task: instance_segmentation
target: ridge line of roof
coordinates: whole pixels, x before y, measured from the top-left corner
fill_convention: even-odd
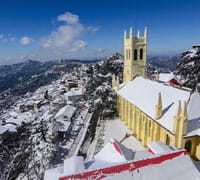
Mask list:
[[[149,77],[145,77],[140,75],[137,75],[133,77],[131,81],[133,81],[135,78],[140,77],[144,78],[145,80],[149,80],[160,83],[166,86],[172,87],[180,90],[186,91],[192,93],[194,92],[192,89],[184,87],[179,86],[169,83],[167,83],[163,81],[154,79]]]

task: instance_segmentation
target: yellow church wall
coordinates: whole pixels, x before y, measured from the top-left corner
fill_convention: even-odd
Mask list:
[[[168,130],[159,124],[159,117],[157,121],[150,117],[137,107],[129,102],[129,101],[118,95],[117,98],[117,111],[120,118],[127,126],[132,132],[137,139],[140,140],[143,146],[147,146],[148,143],[152,141],[160,141],[166,144],[169,144],[180,148],[184,148],[187,141],[190,140],[192,143],[190,154],[194,159],[200,159],[200,137],[183,138],[184,130],[187,126],[184,117],[180,116],[181,121],[177,121],[178,128],[175,130],[176,134]],[[137,35],[137,37],[133,37],[133,32],[130,28],[130,34],[128,38],[125,31],[124,36],[124,72],[123,77],[124,77],[123,81],[126,82],[132,80],[136,75],[140,75],[145,76],[146,74],[146,67],[147,45],[147,30],[145,28],[144,37],[140,37],[140,34]],[[140,60],[139,52],[141,48],[143,51],[143,56]],[[119,87],[119,82],[113,81],[113,84],[118,84],[117,90]],[[137,54],[137,58],[135,60],[135,56],[133,56]],[[135,54],[134,50],[138,50]]]
[[[195,158],[199,160],[200,160],[200,138],[198,136],[198,140],[196,146],[196,151],[194,155]]]
[[[130,128],[132,131],[134,135],[134,128],[135,124],[133,123],[135,123],[134,119],[135,119],[134,115],[135,117],[134,108],[135,107],[131,106],[131,120],[132,118],[131,128]]]
[[[175,135],[170,133],[170,132],[165,129],[166,128],[161,127],[160,130],[160,136],[159,140],[165,144],[171,145],[175,145]],[[167,135],[169,140],[167,143]]]
[[[140,140],[143,146],[146,147],[149,142],[154,141],[160,141],[166,144],[172,145],[175,146],[175,134],[172,133],[163,127],[159,124],[159,120],[154,120],[143,112],[138,108],[120,96],[118,96],[119,106],[119,111],[118,109],[120,119],[123,121],[132,132],[138,140]],[[198,137],[189,137],[191,138],[187,138],[183,139],[183,146],[180,148],[184,148],[185,146],[186,141],[191,140],[192,144],[192,146],[190,154],[194,159],[200,159],[200,138]],[[168,139],[167,141],[167,137],[168,135]]]
[[[147,120],[147,128],[148,126],[147,131],[147,142],[149,142],[153,141],[153,128],[154,128],[152,120],[148,117]]]
[[[191,149],[188,153],[190,154],[192,158],[196,160],[200,160],[200,137],[198,136],[194,136],[192,137],[184,138],[183,142],[184,146],[183,148],[185,148],[185,145],[187,141],[191,141]]]

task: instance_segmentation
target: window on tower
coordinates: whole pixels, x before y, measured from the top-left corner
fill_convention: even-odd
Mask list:
[[[134,49],[134,60],[137,60],[137,55],[138,57],[137,53],[137,49]]]
[[[144,59],[143,58],[143,49],[141,47],[140,52],[140,60]]]

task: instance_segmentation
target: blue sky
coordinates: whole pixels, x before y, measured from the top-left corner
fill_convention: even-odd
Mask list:
[[[188,0],[117,0],[113,1],[109,0],[1,0],[0,11],[0,64],[8,64],[18,62],[30,58],[40,60],[50,60],[62,58],[71,58],[90,59],[109,55],[117,51],[123,53],[123,31],[131,26],[135,29],[139,29],[143,32],[145,26],[147,26],[149,38],[148,45],[148,55],[171,55],[178,54],[184,50],[192,47],[192,45],[200,43],[200,12],[199,14],[200,1]]]

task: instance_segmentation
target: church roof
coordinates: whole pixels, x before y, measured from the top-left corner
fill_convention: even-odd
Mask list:
[[[121,96],[144,112],[146,114],[156,121],[171,132],[173,133],[174,116],[177,114],[178,110],[179,100],[181,101],[183,106],[184,101],[186,101],[188,105],[187,111],[188,115],[188,123],[187,136],[193,136],[197,135],[200,136],[200,112],[198,109],[200,106],[200,96],[198,92],[191,93],[191,90],[189,89],[178,88],[170,85],[169,83],[165,83],[153,80],[147,79],[141,76],[136,76],[133,80],[126,83],[119,89],[117,93]],[[163,114],[161,118],[157,120],[155,120],[155,106],[158,102],[158,96],[159,92],[161,93]]]
[[[175,75],[171,72],[172,73],[159,73],[159,81],[168,82],[172,79],[173,79]]]
[[[78,179],[82,180],[87,179],[101,179],[118,180],[125,179],[130,180],[134,179],[139,180],[150,180],[148,179],[158,180],[162,179],[165,180],[172,179],[176,180],[199,179],[200,174],[185,150],[173,150],[169,151],[167,146],[160,142],[155,142],[151,143],[148,147],[152,154],[146,150],[144,151],[134,152],[124,146],[117,141],[112,139],[110,143],[106,144],[101,151],[97,154],[93,160],[84,162],[83,157],[77,156],[73,156],[70,158],[64,160],[64,166],[54,168],[46,171],[44,176],[44,180],[65,180]]]

